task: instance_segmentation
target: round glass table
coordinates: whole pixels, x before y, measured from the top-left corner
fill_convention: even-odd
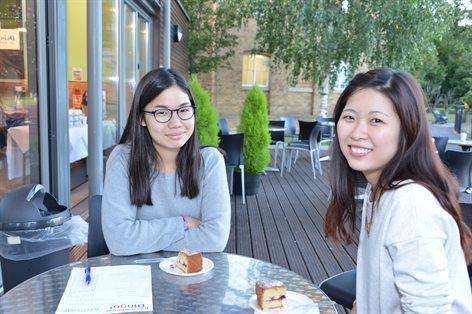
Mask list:
[[[280,280],[288,286],[288,290],[305,295],[318,305],[320,314],[337,313],[333,303],[321,290],[308,280],[289,270],[273,264],[259,260],[237,255],[222,253],[205,253],[204,256],[214,262],[214,268],[205,274],[189,277],[176,276],[162,271],[159,267],[159,263],[169,257],[175,256],[176,252],[159,252],[159,253],[120,257],[110,255],[91,258],[55,268],[32,278],[13,288],[0,298],[0,313],[55,313],[67,284],[71,271],[73,267],[127,265],[131,264],[140,265],[151,265],[153,302],[154,313],[254,313],[249,303],[250,298],[255,294],[255,282],[260,279],[273,279]]]

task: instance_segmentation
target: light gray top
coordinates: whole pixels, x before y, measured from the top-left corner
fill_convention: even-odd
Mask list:
[[[104,237],[111,253],[115,255],[129,255],[154,252],[162,250],[175,251],[185,248],[203,252],[219,252],[224,250],[229,236],[230,226],[230,199],[225,167],[224,158],[217,149],[208,147],[201,150],[204,164],[201,171],[200,192],[198,196],[192,199],[180,196],[180,188],[176,181],[176,173],[161,173],[155,177],[151,185],[153,206],[144,205],[140,208],[131,204],[129,195],[128,170],[128,163],[130,151],[129,145],[118,145],[111,154],[107,163],[102,205],[102,224]],[[184,231],[182,215],[191,216],[201,220],[201,226]]]
[[[369,221],[372,211],[372,204],[368,201],[371,189],[369,184],[366,190],[362,218],[362,224],[357,259],[356,304],[358,313],[472,313],[472,300],[471,289],[463,251],[460,244],[460,234],[455,220],[444,210],[430,191],[418,184],[412,183],[395,190],[386,192],[382,197],[375,213],[369,237],[365,227],[366,220]]]

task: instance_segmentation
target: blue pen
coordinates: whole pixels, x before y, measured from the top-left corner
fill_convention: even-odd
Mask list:
[[[91,268],[89,264],[85,269],[85,280],[88,286],[90,284],[91,280]]]

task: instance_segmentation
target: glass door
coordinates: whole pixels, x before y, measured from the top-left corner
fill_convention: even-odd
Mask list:
[[[32,0],[2,0],[0,7],[0,198],[9,191],[21,185],[32,183],[40,183],[39,136],[37,68],[37,58],[36,2]]]
[[[149,31],[150,19],[134,7],[128,4],[125,4],[124,9],[124,54],[124,92],[125,114],[126,118],[128,116],[131,106],[136,86],[140,79],[142,77],[150,70],[149,53]]]

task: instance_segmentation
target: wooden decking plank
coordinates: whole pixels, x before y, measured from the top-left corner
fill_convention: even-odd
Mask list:
[[[322,266],[322,264],[314,250],[310,242],[308,235],[303,227],[303,224],[307,224],[312,225],[309,219],[307,220],[301,217],[299,217],[297,208],[299,204],[296,199],[289,199],[284,191],[292,192],[293,186],[288,186],[284,188],[281,184],[273,184],[277,200],[281,205],[287,217],[287,219],[293,231],[300,250],[303,254],[302,255],[307,268],[310,274],[310,278],[313,280],[320,277],[325,278],[326,274]],[[279,181],[280,176],[274,176],[272,183],[278,183],[283,182],[283,179]]]
[[[251,241],[249,225],[249,221],[247,209],[247,204],[243,206],[241,196],[237,196],[236,204],[237,212],[236,210],[235,222],[238,226],[236,234],[236,249],[237,253],[246,256],[253,256]],[[247,203],[252,202],[255,196],[246,196]]]
[[[297,198],[292,198],[289,203],[287,199],[283,199],[279,196],[279,201],[286,207],[291,209],[294,213],[287,213],[287,216],[291,216],[297,220],[292,223],[300,236],[300,246],[304,245],[304,255],[306,258],[307,264],[312,274],[312,279],[315,281],[325,278],[329,273],[342,271],[337,262],[332,256],[331,250],[325,245],[325,241],[323,236],[315,225],[316,222],[308,214],[309,209],[305,207],[310,207],[311,203],[302,192]],[[291,187],[294,191],[300,191],[301,186],[295,187]],[[329,271],[325,270],[326,267],[333,268],[333,271]],[[316,248],[312,245],[316,242]],[[316,259],[319,263],[313,263]],[[315,211],[313,207],[312,209],[313,213]]]
[[[269,182],[265,182],[264,187],[270,206],[276,218],[276,223],[281,234],[282,242],[287,255],[290,267],[295,271],[306,278],[311,278],[302,255],[297,246],[297,236],[294,232],[294,229],[290,225],[289,218],[285,213],[279,202],[278,201],[271,184]],[[268,175],[275,175],[272,173]]]
[[[284,267],[289,268],[289,264],[284,247],[282,240],[282,236],[279,231],[278,227],[276,223],[276,218],[274,215],[273,210],[269,205],[267,198],[267,193],[260,193],[265,191],[264,186],[266,178],[262,178],[261,182],[262,186],[257,197],[261,218],[263,222],[263,228],[267,242],[270,258],[270,262]]]
[[[257,197],[257,203],[248,203],[249,227],[251,231],[251,240],[253,252],[254,257],[258,259],[269,261],[270,257],[269,250],[266,244],[267,242],[266,236],[264,232],[263,226],[263,222],[260,211],[259,207],[260,201]]]

